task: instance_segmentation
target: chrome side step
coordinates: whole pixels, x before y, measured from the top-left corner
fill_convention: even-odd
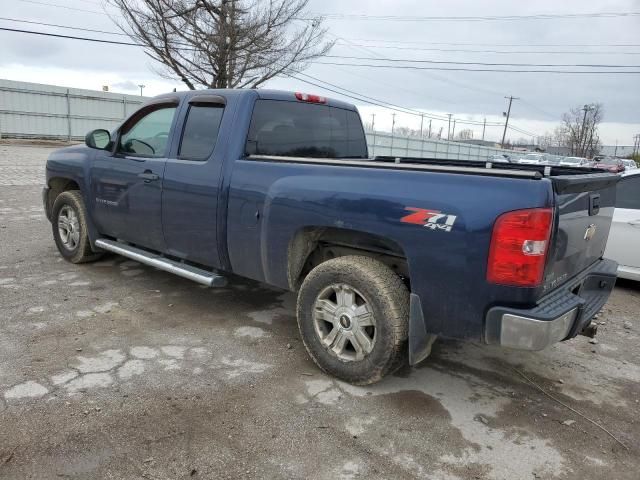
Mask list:
[[[227,285],[227,280],[224,276],[166,258],[154,253],[148,251],[115,241],[106,239],[97,239],[95,245],[100,248],[118,254],[136,261],[199,283],[211,287],[223,287]]]

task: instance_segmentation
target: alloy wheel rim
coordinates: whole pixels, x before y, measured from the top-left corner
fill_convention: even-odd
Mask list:
[[[80,230],[79,221],[75,211],[70,206],[66,205],[60,209],[58,216],[58,229],[60,238],[62,243],[67,250],[72,251],[77,248],[80,238]]]
[[[375,345],[377,331],[375,318],[370,302],[356,289],[346,284],[341,283],[330,285],[322,290],[316,299],[313,310],[313,321],[315,331],[322,345],[333,355],[344,361],[361,361],[372,351]]]

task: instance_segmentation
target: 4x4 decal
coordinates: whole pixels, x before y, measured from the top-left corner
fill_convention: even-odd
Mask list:
[[[405,207],[406,211],[414,212],[399,219],[401,222],[420,225],[435,230],[442,230],[447,232],[451,231],[455,223],[457,216],[446,214],[436,210],[430,210],[421,208],[409,207]]]

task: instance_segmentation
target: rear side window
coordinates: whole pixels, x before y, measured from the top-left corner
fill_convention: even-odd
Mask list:
[[[246,153],[257,155],[333,158],[366,158],[367,153],[365,136],[359,116],[356,112],[339,108],[315,104],[268,100],[258,100],[255,105],[246,147]]]
[[[617,184],[617,190],[616,207],[626,209],[640,209],[640,175],[634,175],[623,179]]]
[[[222,106],[216,105],[191,105],[187,114],[178,155],[179,158],[183,159],[204,161],[210,156],[214,149],[217,141],[219,129],[224,109]]]

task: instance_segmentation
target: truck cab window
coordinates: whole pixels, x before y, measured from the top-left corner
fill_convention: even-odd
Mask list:
[[[617,185],[616,202],[616,208],[629,209],[640,209],[640,175],[634,175],[622,179]]]
[[[340,108],[323,105],[295,102],[268,100],[258,100],[255,105],[246,147],[247,153],[257,155],[332,158],[366,158],[367,152],[365,135],[357,112]]]
[[[125,154],[136,156],[161,157],[165,156],[170,132],[173,120],[176,110],[175,106],[156,109],[145,115],[125,131],[121,134],[118,151]]]
[[[217,141],[219,129],[224,109],[222,105],[208,105],[204,106],[196,105],[190,105],[185,123],[178,155],[180,159],[197,160],[205,160],[210,156],[213,151]]]

